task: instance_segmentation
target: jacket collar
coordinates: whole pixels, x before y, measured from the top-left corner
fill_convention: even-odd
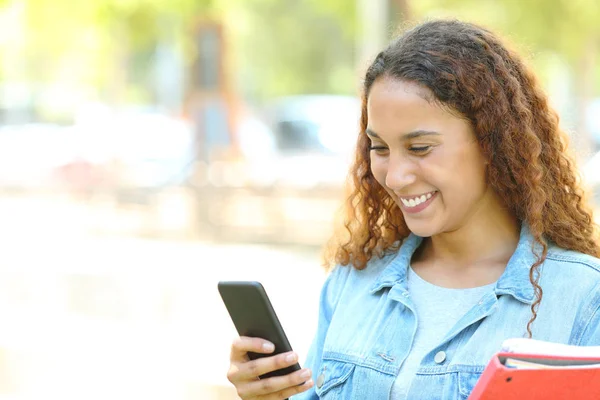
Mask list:
[[[371,287],[369,291],[373,294],[382,289],[387,287],[391,287],[406,280],[407,272],[410,261],[414,253],[424,239],[411,233],[409,236],[404,239],[400,248],[396,256],[391,259],[388,264],[380,274]]]
[[[530,305],[533,303],[535,295],[534,289],[529,279],[529,273],[532,265],[536,262],[537,258],[536,254],[541,256],[542,252],[542,246],[534,240],[526,223],[522,223],[519,243],[515,251],[510,259],[504,272],[499,279],[496,285],[495,290],[497,296],[508,294],[520,301]]]
[[[504,272],[497,282],[494,289],[497,296],[507,294],[524,303],[531,305],[534,300],[535,293],[529,278],[529,271],[536,258],[534,251],[541,255],[542,249],[540,245],[535,243],[527,224],[523,222],[521,228],[519,241],[516,249],[509,261]],[[384,288],[389,288],[398,283],[405,283],[409,264],[414,253],[424,239],[411,233],[403,242],[396,256],[392,258],[370,288],[370,292],[373,294]]]

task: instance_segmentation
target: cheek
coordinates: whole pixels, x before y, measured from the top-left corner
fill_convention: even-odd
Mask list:
[[[371,167],[370,167],[372,175],[373,175],[377,182],[385,188],[385,181],[386,179],[387,169],[384,162],[381,161],[374,158],[372,159],[371,160]]]
[[[485,189],[487,185],[486,178],[485,165],[482,159],[476,156],[465,157],[465,161],[460,169],[463,173],[462,185],[461,186],[474,193],[479,192]]]
[[[474,142],[467,145],[459,146],[446,153],[438,160],[437,165],[441,166],[445,166],[446,171],[456,179],[453,179],[461,183],[461,186],[467,187],[478,186],[485,182],[485,161],[478,147]]]
[[[485,170],[484,166],[473,159],[469,160],[465,157],[464,162],[460,162],[449,168],[444,171],[440,171],[440,176],[444,177],[439,183],[443,198],[448,205],[451,204],[456,207],[465,208],[469,208],[483,196],[487,189]]]

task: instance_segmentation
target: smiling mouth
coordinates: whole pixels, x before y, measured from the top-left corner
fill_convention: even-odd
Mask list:
[[[416,196],[411,198],[403,198],[401,197],[399,198],[402,203],[405,207],[410,209],[411,208],[416,207],[421,204],[424,203],[432,197],[437,191],[433,191],[428,193],[427,193],[420,196]]]

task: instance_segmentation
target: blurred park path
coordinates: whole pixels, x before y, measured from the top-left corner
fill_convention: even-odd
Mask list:
[[[77,399],[184,399],[235,398],[225,378],[228,365],[229,344],[236,334],[216,289],[218,280],[258,280],[263,283],[280,318],[292,345],[304,359],[316,325],[318,294],[325,275],[320,265],[318,249],[210,243],[197,241],[144,239],[128,237],[90,235],[86,228],[90,210],[61,197],[5,196],[0,197],[0,236],[3,250],[0,254],[0,317],[3,322],[0,332],[0,399],[41,399],[46,398]]]

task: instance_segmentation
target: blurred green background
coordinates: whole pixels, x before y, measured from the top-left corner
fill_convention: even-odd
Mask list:
[[[229,346],[236,333],[215,289],[218,280],[260,280],[265,286],[294,347],[304,358],[315,328],[318,294],[325,275],[320,266],[319,251],[332,231],[333,222],[343,197],[343,183],[358,131],[360,83],[368,63],[398,30],[429,18],[452,17],[480,23],[498,32],[525,57],[540,79],[570,136],[592,202],[600,206],[600,5],[596,0],[99,0],[79,2],[60,0],[0,0],[0,237],[3,243],[0,263],[0,400],[46,399],[236,399],[235,393],[226,380]]]

